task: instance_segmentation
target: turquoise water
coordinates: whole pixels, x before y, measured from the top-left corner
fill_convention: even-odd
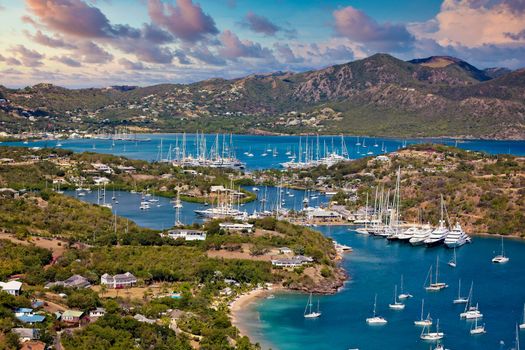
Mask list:
[[[141,194],[124,191],[115,191],[115,196],[118,203],[111,200],[113,193],[112,191],[107,191],[105,200],[113,205],[112,211],[135,222],[139,225],[144,227],[161,230],[172,227],[175,220],[175,210],[170,202],[171,198],[158,197],[158,203],[150,203],[150,210],[140,210]],[[271,210],[275,207],[275,201],[278,189],[275,187],[267,187],[266,190],[267,203],[265,208],[260,200],[264,197],[265,187],[256,187],[260,189],[257,193],[257,200],[240,206],[240,210],[249,212],[247,214],[252,214],[255,210],[260,212],[264,209]],[[208,208],[202,204],[183,202],[183,207],[180,211],[180,221],[185,224],[191,224],[195,222],[203,222],[202,218],[196,215],[194,211]],[[299,210],[303,207],[302,201],[306,191],[289,189],[288,192],[294,196],[287,195],[284,190],[282,196],[284,201],[283,208]],[[79,197],[75,191],[65,191],[65,194],[86,202],[93,203],[97,203],[97,190],[91,192]],[[310,206],[318,206],[328,201],[328,197],[322,193],[312,192],[318,197],[314,199],[310,199]],[[253,187],[244,187],[253,192]]]
[[[115,141],[114,147],[111,140],[79,139],[61,141],[63,148],[79,152],[88,151],[125,156],[134,159],[141,159],[151,161],[168,158],[168,152],[170,145],[175,148],[177,134],[145,134],[138,137],[152,139],[148,142]],[[233,135],[233,142],[237,158],[246,164],[248,170],[272,168],[279,168],[281,163],[288,161],[287,151],[298,153],[299,136],[273,136]],[[360,158],[366,156],[369,151],[374,155],[382,154],[382,145],[389,152],[394,151],[400,148],[406,143],[407,145],[432,141],[432,142],[450,145],[454,145],[456,141],[449,139],[410,139],[374,138],[350,137],[345,137],[345,143],[351,158]],[[483,151],[494,154],[509,153],[519,155],[525,155],[525,141],[466,140],[458,142],[457,146],[468,150]],[[326,149],[340,149],[340,137],[320,136],[319,141],[321,150],[326,143]],[[25,145],[21,142],[5,142],[4,145],[8,145],[32,147],[56,147],[57,141],[34,141]],[[195,146],[195,135],[187,135],[187,152],[194,152]],[[208,150],[213,143],[216,135],[206,135]],[[316,141],[315,137],[309,137],[309,143],[315,147]],[[277,150],[277,156],[273,156],[273,152],[267,152],[267,149]],[[254,156],[249,158],[244,152],[251,152]],[[160,147],[161,139],[163,147],[161,156]],[[302,138],[304,152],[305,137]],[[358,140],[361,145],[356,145]],[[262,156],[266,152],[268,156]]]
[[[351,277],[343,289],[335,295],[320,297],[322,315],[319,319],[307,320],[303,318],[303,312],[307,299],[307,295],[290,293],[277,294],[275,299],[265,299],[254,304],[251,310],[240,317],[255,341],[259,341],[264,347],[282,350],[315,349],[429,349],[431,344],[418,339],[422,329],[412,323],[420,317],[421,298],[425,299],[425,312],[431,312],[432,318],[440,320],[440,328],[445,332],[444,345],[452,350],[495,349],[509,349],[513,346],[516,322],[521,322],[525,292],[525,242],[506,239],[504,248],[511,259],[507,265],[498,265],[491,263],[491,259],[500,248],[498,239],[476,237],[473,244],[457,249],[458,267],[454,269],[447,266],[453,251],[442,248],[413,247],[399,243],[390,243],[380,238],[356,234],[347,227],[318,227],[324,234],[354,248],[354,252],[346,255],[342,264]],[[467,295],[470,284],[474,280],[474,301],[478,303],[488,333],[472,337],[469,333],[472,323],[459,319],[459,314],[463,309],[464,305],[453,305],[452,300],[458,295],[458,278],[462,279],[462,294]],[[449,288],[441,292],[427,293],[423,287],[429,267],[436,262],[436,255],[440,258],[440,280],[449,284]],[[387,308],[392,301],[394,284],[400,284],[400,274],[404,275],[405,290],[415,296],[407,300],[405,310],[396,312]],[[374,293],[378,293],[378,312],[389,321],[386,326],[368,326],[364,320],[372,314]]]

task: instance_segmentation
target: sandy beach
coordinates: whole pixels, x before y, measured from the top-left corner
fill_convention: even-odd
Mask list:
[[[247,293],[241,295],[231,303],[230,307],[231,323],[239,329],[241,335],[250,337],[250,335],[246,328],[242,318],[241,313],[245,312],[250,305],[259,299],[266,297],[278,291],[284,290],[283,286],[274,286],[270,289],[263,289],[261,288],[255,289]]]

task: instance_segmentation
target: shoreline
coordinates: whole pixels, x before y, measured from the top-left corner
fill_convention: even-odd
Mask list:
[[[266,297],[271,294],[275,292],[281,292],[286,290],[286,288],[279,286],[272,286],[272,289],[257,288],[245,293],[241,294],[229,304],[230,318],[232,325],[236,327],[239,331],[240,336],[247,336],[252,341],[254,340],[252,334],[248,331],[244,325],[242,314],[247,312],[249,310],[249,306],[259,300]]]

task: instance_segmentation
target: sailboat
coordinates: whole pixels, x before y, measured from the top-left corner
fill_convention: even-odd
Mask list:
[[[419,320],[414,321],[414,324],[417,326],[423,326],[427,327],[432,325],[432,320],[430,316],[430,313],[428,313],[426,319],[423,318],[424,312],[424,299],[422,299],[421,311],[421,315]]]
[[[458,294],[457,298],[453,300],[453,303],[456,304],[461,304],[468,303],[469,299],[461,296],[461,279],[459,279],[458,286]]]
[[[519,328],[521,329],[525,329],[525,303],[524,305],[524,309],[522,322],[523,323],[519,324]]]
[[[472,282],[468,298],[468,302],[466,303],[464,311],[460,314],[460,318],[470,320],[479,318],[483,318],[483,314],[479,311],[479,307],[477,303],[476,306],[472,306],[473,286],[473,282]]]
[[[483,325],[478,325],[478,318],[476,318],[475,321],[475,323],[471,329],[470,332],[471,335],[478,335],[486,333],[485,327],[484,323]]]
[[[457,265],[457,258],[456,253],[456,249],[454,246],[453,257],[448,263],[449,266],[455,268]]]
[[[503,237],[501,237],[501,254],[494,257],[492,260],[493,263],[499,263],[501,264],[506,263],[511,259],[506,256],[505,255],[504,246]]]
[[[405,293],[404,290],[404,279],[402,274],[401,277],[400,290],[401,292],[398,297],[400,299],[406,299],[414,297],[409,293]]]
[[[439,320],[438,318],[436,325],[436,331],[434,332],[430,332],[430,326],[426,327],[427,326],[424,327],[420,336],[421,340],[433,341],[437,341],[443,338],[444,337],[444,333],[439,331]],[[425,332],[426,329],[426,334]]]
[[[429,282],[428,286],[424,287],[426,291],[440,291],[443,289],[447,288],[448,286],[446,283],[442,282],[438,282],[438,276],[439,268],[438,270],[439,264],[439,255],[436,260],[436,265],[435,280],[436,281],[432,282],[432,266],[430,267],[429,272],[427,275],[427,279]]]
[[[317,307],[317,311],[312,311],[312,293],[310,293],[308,301],[305,307],[304,314],[304,318],[317,318],[321,316],[321,312],[319,310],[319,301],[318,299]]]
[[[377,295],[376,293],[374,301],[373,316],[366,319],[366,322],[370,325],[383,325],[387,323],[388,321],[384,318],[381,316],[377,315],[376,311],[377,305]]]
[[[389,304],[389,308],[393,309],[394,310],[402,310],[405,308],[405,304],[402,303],[398,301],[397,292],[397,285],[395,285],[394,292],[393,304]]]
[[[177,197],[174,204],[174,208],[179,209],[183,207],[182,203],[180,199],[180,191],[177,191]]]

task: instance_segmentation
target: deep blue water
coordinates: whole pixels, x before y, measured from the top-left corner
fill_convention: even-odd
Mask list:
[[[499,249],[499,239],[475,237],[474,243],[457,250],[458,267],[454,269],[447,266],[453,251],[442,248],[413,247],[399,243],[389,243],[384,239],[356,234],[347,227],[318,227],[324,234],[354,248],[354,252],[346,255],[342,264],[351,277],[342,291],[332,296],[322,296],[320,300],[322,315],[319,319],[305,320],[302,313],[308,296],[302,294],[286,293],[277,294],[275,299],[264,299],[252,305],[252,311],[244,314],[242,318],[253,339],[262,343],[264,347],[282,350],[327,349],[429,349],[430,344],[419,339],[421,329],[412,323],[420,317],[421,298],[425,299],[425,313],[430,311],[433,319],[440,319],[440,328],[445,332],[444,345],[451,350],[492,349],[510,349],[514,344],[515,324],[521,322],[525,292],[525,243],[517,240],[505,240],[506,253],[511,259],[507,265],[498,265],[491,263],[491,259]],[[467,295],[470,284],[474,280],[474,301],[479,303],[487,333],[483,335],[473,336],[468,333],[472,323],[459,319],[459,314],[463,309],[464,305],[453,305],[452,300],[458,295],[458,278],[462,279],[462,294]],[[441,292],[427,293],[423,287],[429,267],[436,262],[436,256],[440,257],[440,280],[449,284],[449,288]],[[388,303],[392,302],[394,284],[400,284],[400,275],[404,274],[405,290],[415,296],[408,300],[404,311],[388,310]],[[364,320],[372,314],[374,293],[378,293],[378,312],[389,321],[386,326],[368,326]]]
[[[118,204],[111,200],[113,193],[112,191],[107,191],[106,196],[106,202],[112,203],[113,209],[119,215],[134,221],[141,226],[160,230],[172,227],[175,220],[175,210],[170,202],[170,198],[158,197],[159,203],[150,203],[150,210],[140,210],[141,194],[137,193],[135,194],[124,191],[115,191],[115,196],[118,202]],[[257,194],[257,200],[240,206],[240,210],[245,210],[251,215],[255,210],[260,211],[264,209],[271,210],[275,207],[275,201],[279,190],[275,187],[267,187],[266,191],[267,203],[265,208],[260,200],[265,196],[265,187],[257,187],[261,190]],[[283,208],[299,210],[303,207],[302,201],[306,191],[289,189],[283,191],[282,197],[284,200]],[[202,218],[196,215],[193,211],[208,208],[202,204],[183,202],[183,207],[180,211],[180,220],[185,224],[191,224],[195,222],[202,222]],[[84,196],[78,197],[75,191],[65,191],[65,194],[90,203],[97,203],[97,191],[94,190]],[[310,206],[318,206],[328,201],[328,197],[323,194],[315,192],[317,199],[310,199]],[[252,187],[246,187],[248,190],[253,191]],[[292,196],[288,195],[287,192],[294,195]]]
[[[233,135],[233,142],[237,158],[246,163],[248,170],[271,168],[278,168],[280,163],[288,161],[287,151],[298,153],[299,136],[273,136]],[[145,134],[138,137],[152,139],[148,142],[115,141],[114,148],[111,140],[83,139],[65,140],[61,141],[62,147],[77,152],[89,151],[119,155],[131,158],[152,161],[161,159],[160,148],[161,139],[163,141],[162,158],[166,158],[170,145],[175,148],[177,134]],[[366,156],[369,151],[375,155],[382,154],[382,145],[388,152],[398,150],[404,143],[408,145],[432,141],[432,142],[450,145],[455,145],[455,140],[447,139],[403,139],[359,137],[360,146],[356,145],[358,138],[349,136],[344,139],[351,158],[358,158]],[[466,140],[457,142],[457,146],[468,150],[483,151],[494,154],[509,153],[519,155],[525,155],[525,141]],[[324,149],[325,144],[329,152],[333,148],[339,151],[341,142],[339,136],[320,136],[320,148]],[[2,144],[32,147],[56,147],[57,141],[34,141],[25,145],[21,142],[6,142]],[[195,135],[187,135],[187,152],[194,152],[195,146]],[[206,135],[208,150],[215,140],[215,135]],[[309,137],[310,147],[316,145],[316,137]],[[273,152],[267,152],[267,149],[275,149],[278,156],[273,156]],[[249,157],[243,152],[251,152],[254,157]],[[305,137],[302,138],[304,152]],[[268,156],[261,156],[266,152]],[[179,143],[182,136],[179,134]]]

